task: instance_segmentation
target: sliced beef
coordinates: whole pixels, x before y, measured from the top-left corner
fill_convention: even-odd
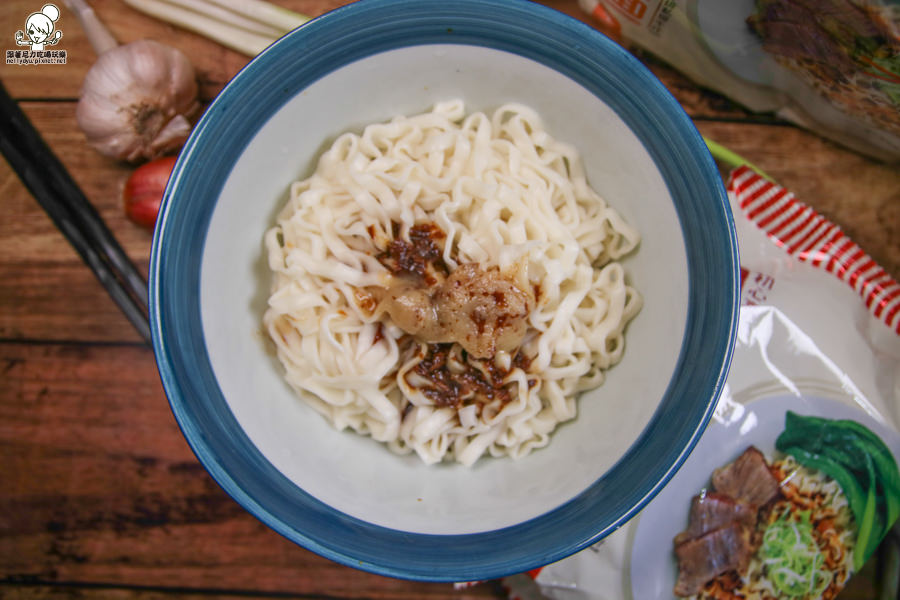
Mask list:
[[[762,40],[765,51],[775,56],[786,59],[795,65],[814,70],[820,77],[842,81],[851,74],[866,66],[855,61],[858,54],[873,53],[875,48],[880,48],[879,52],[889,55],[894,54],[900,46],[900,40],[895,39],[888,24],[873,11],[866,10],[851,0],[759,0],[757,4],[757,12],[746,21]],[[888,52],[887,48],[893,48],[895,52]]]
[[[764,456],[757,448],[751,446],[733,462],[721,468],[715,470],[712,475],[712,483],[715,490],[720,493],[728,495],[737,500],[760,507],[774,498],[779,493],[779,482],[772,473]]]
[[[744,575],[755,550],[753,542],[759,517],[759,509],[773,499],[779,492],[779,482],[771,471],[765,457],[757,448],[750,446],[735,461],[714,471],[712,475],[713,491],[704,491],[692,499],[688,528],[674,537],[674,550],[680,571],[673,592],[681,597],[696,595],[709,581],[729,572]]]
[[[679,597],[691,596],[699,592],[707,582],[724,573],[734,570],[742,574],[747,570],[752,554],[748,528],[735,521],[709,532],[701,536],[689,539],[675,545],[675,552],[679,567],[679,574],[673,591]]]
[[[700,494],[694,497],[691,504],[688,528],[675,537],[676,545],[689,539],[701,536],[734,521],[751,531],[755,527],[757,520],[757,510],[755,506],[735,499],[725,494],[712,492]]]
[[[816,18],[823,30],[829,33],[835,41],[850,51],[856,48],[857,44],[862,44],[870,40],[885,41],[892,37],[890,30],[879,16],[876,11],[864,9],[851,0],[805,0],[806,4],[816,11]]]
[[[812,23],[850,53],[859,42],[869,40],[880,40],[891,38],[890,28],[875,11],[865,9],[852,0],[766,0],[757,3],[757,12],[747,20],[753,26],[777,22],[800,23],[807,22]]]
[[[847,75],[856,71],[858,67],[852,58],[817,27],[815,22],[796,23],[780,22],[766,24],[764,47],[768,53],[807,65],[813,65],[819,70],[833,77],[843,80]]]

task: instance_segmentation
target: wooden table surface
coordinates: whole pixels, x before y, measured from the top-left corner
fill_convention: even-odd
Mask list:
[[[504,598],[500,585],[492,583],[458,591],[449,585],[394,580],[339,566],[288,542],[245,512],[213,482],[188,448],[172,416],[158,378],[153,355],[8,166],[0,160],[0,578],[0,597],[47,598],[269,598],[274,597],[325,598],[433,599]],[[638,51],[638,56],[658,75],[693,118],[701,132],[743,155],[838,225],[891,274],[900,277],[900,170],[862,157],[768,115],[753,115],[718,95],[702,90],[659,61]],[[75,18],[59,1],[66,65],[0,65],[0,79],[78,182],[133,259],[146,273],[152,235],[124,218],[119,195],[132,168],[101,156],[87,146],[73,118],[80,85],[95,56]],[[203,99],[210,100],[249,59],[200,37],[139,14],[118,0],[89,0],[120,42],[149,37],[186,51],[198,71]],[[0,4],[0,49],[15,48],[14,34],[30,13],[41,9],[42,0],[3,0]],[[344,4],[339,0],[275,0],[280,4],[312,16]],[[842,598],[874,597],[873,570],[857,576]],[[553,0],[545,3],[585,21],[574,0]]]

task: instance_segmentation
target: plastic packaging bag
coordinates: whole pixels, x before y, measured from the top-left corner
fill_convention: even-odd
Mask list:
[[[900,0],[578,0],[583,9],[595,15],[601,28],[658,56],[701,85],[717,91],[755,112],[770,112],[871,157],[891,163],[900,162]]]
[[[739,597],[832,598],[860,568],[896,520],[900,505],[900,477],[897,470],[900,448],[900,286],[834,225],[795,199],[791,193],[742,166],[730,175],[727,187],[736,221],[742,261],[742,303],[737,343],[731,370],[711,424],[679,472],[637,517],[593,547],[532,573],[505,579],[512,599],[549,598],[556,600],[653,600],[671,597],[680,573],[675,538],[692,527],[692,505],[720,498],[713,473],[737,460],[749,448],[759,449],[777,478],[781,493],[756,514],[747,530],[754,534],[750,562],[703,583],[708,597],[726,598],[741,587],[766,590],[769,595]],[[843,472],[817,462],[814,466],[804,462],[810,453],[843,464]]]

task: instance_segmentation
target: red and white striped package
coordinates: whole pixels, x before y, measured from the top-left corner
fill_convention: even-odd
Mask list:
[[[565,560],[502,580],[512,600],[653,600],[673,598],[679,567],[674,551],[674,537],[688,526],[691,498],[706,493],[711,473],[752,445],[774,461],[776,437],[784,430],[787,411],[819,418],[860,422],[879,436],[897,462],[900,447],[900,285],[836,226],[794,197],[792,193],[743,166],[731,172],[726,187],[732,208],[741,252],[741,314],[735,354],[725,388],[709,427],[679,472],[637,517],[597,544]],[[819,565],[820,579],[811,574],[810,589],[817,585],[816,591],[792,596],[798,598],[821,597],[823,586],[829,585],[828,597],[843,588],[860,565],[833,572]],[[851,564],[856,529],[847,534],[847,566]],[[745,586],[762,585],[767,576],[744,576]],[[767,582],[770,597],[779,596],[777,586]],[[707,590],[694,597],[711,597]],[[892,523],[883,523],[886,533]]]
[[[873,317],[881,321],[896,333],[900,334],[900,284],[873,260],[851,239],[844,234],[840,228],[797,200],[791,192],[765,179],[747,167],[740,167],[730,175],[727,191],[744,216],[764,232],[787,255],[831,274],[844,282],[858,294]],[[742,290],[746,281],[746,271],[742,271]]]

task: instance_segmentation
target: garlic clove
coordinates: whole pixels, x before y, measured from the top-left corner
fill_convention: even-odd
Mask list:
[[[196,98],[198,90],[192,66],[185,55],[176,51],[159,52],[161,45],[150,40],[142,40],[133,44],[132,51],[129,55],[129,69],[137,85],[146,90],[156,90],[162,93],[166,101],[171,101],[177,108],[185,108]]]
[[[89,143],[104,155],[129,161],[150,160],[182,145],[190,132],[190,119],[199,112],[198,89],[194,69],[185,55],[178,50],[151,40],[139,40],[113,49],[101,55],[86,75],[76,112],[76,118]]]
[[[90,131],[93,138],[103,138],[117,134],[122,131],[127,124],[127,114],[119,110],[119,104],[114,98],[92,93],[89,99],[79,102],[76,108],[76,118],[80,127],[85,131]],[[86,98],[87,94],[81,97]]]
[[[155,154],[160,155],[176,149],[183,145],[190,133],[192,128],[191,124],[183,115],[177,115],[169,121],[152,141],[151,147]]]

